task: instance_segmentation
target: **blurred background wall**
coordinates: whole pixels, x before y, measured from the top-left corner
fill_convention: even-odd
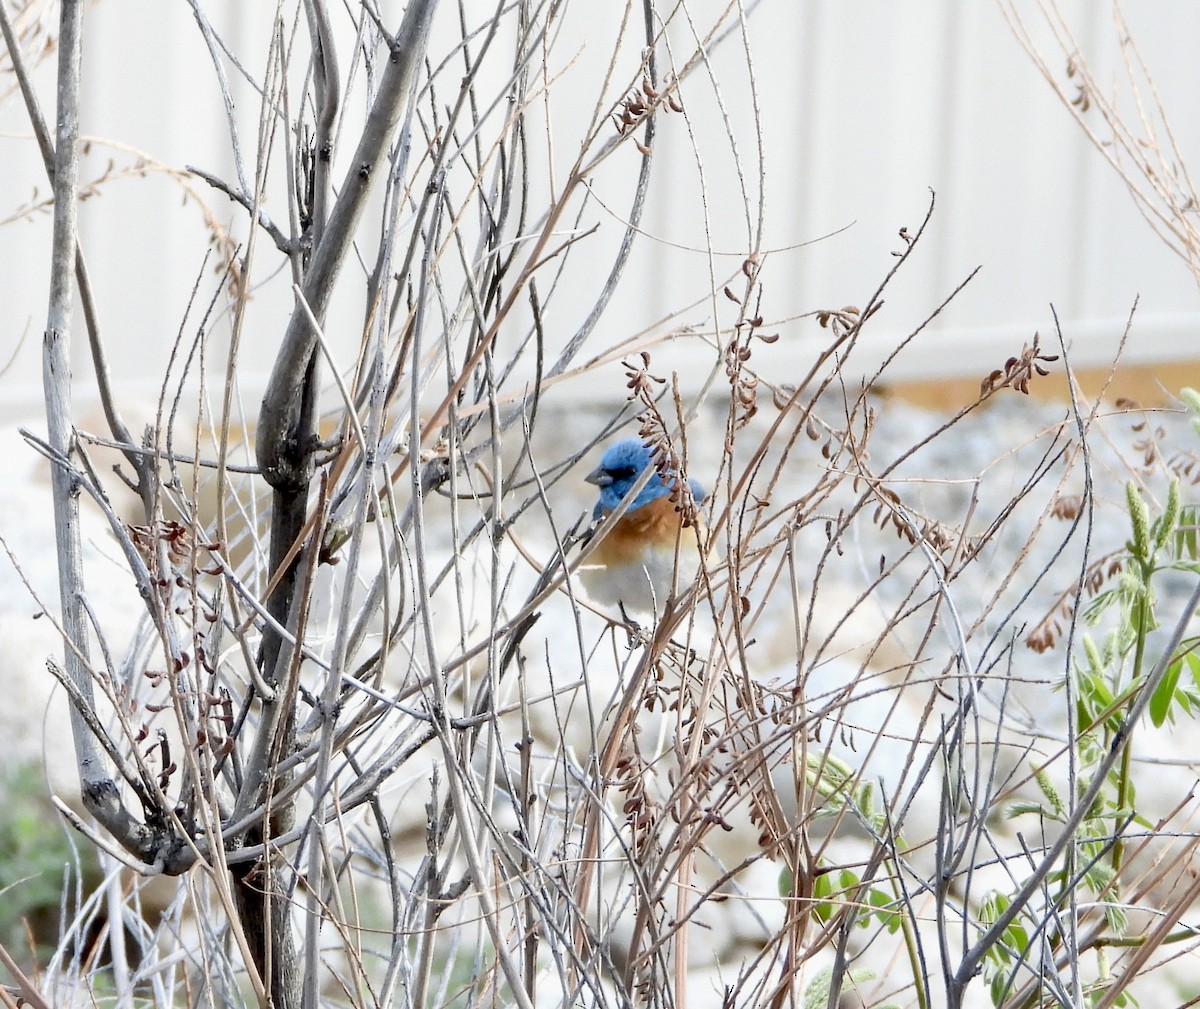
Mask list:
[[[615,344],[698,299],[722,270],[735,274],[756,230],[757,147],[763,148],[764,310],[784,338],[759,365],[793,371],[821,344],[821,329],[804,312],[864,303],[893,264],[901,227],[918,228],[936,192],[936,207],[919,251],[889,289],[886,307],[871,324],[864,348],[878,358],[922,321],[977,266],[982,270],[890,372],[896,381],[921,383],[935,400],[959,379],[970,388],[1038,331],[1053,352],[1053,304],[1076,368],[1105,368],[1113,358],[1135,298],[1141,298],[1125,361],[1174,388],[1199,356],[1197,287],[1187,266],[1152,233],[1115,173],[1089,143],[1014,37],[998,4],[939,0],[859,0],[849,3],[761,0],[747,19],[748,48],[737,38],[714,50],[711,76],[703,71],[682,90],[690,127],[679,116],[660,131],[649,213],[622,294],[597,333],[598,346]],[[97,183],[82,208],[82,232],[119,387],[154,398],[175,337],[197,323],[184,312],[197,281],[201,302],[213,295],[205,257],[213,223],[245,242],[244,213],[198,179],[182,180],[157,171],[194,165],[230,177],[229,136],[209,54],[185,0],[100,0],[87,14],[83,131],[91,138],[82,178]],[[9,91],[0,113],[0,391],[5,416],[37,416],[50,228],[44,176],[19,97]],[[1200,33],[1200,7],[1135,5],[1126,14],[1187,162],[1200,167],[1200,122],[1190,111],[1200,76],[1193,43]],[[207,0],[202,8],[251,76],[262,79],[275,5],[248,0]],[[256,289],[243,355],[243,389],[249,397],[264,380],[291,301],[287,276]],[[596,101],[588,60],[606,61],[605,38],[590,37],[587,16],[565,16],[556,50],[558,100],[590,110]],[[1121,90],[1122,57],[1108,4],[1063,4],[1077,41],[1102,80]],[[259,106],[256,90],[231,68],[231,82],[252,164]],[[616,233],[625,202],[607,202],[600,182],[580,225]],[[703,300],[668,323],[705,325],[714,308]],[[38,68],[36,79],[48,112],[53,94],[53,59]],[[684,356],[669,362],[693,382],[711,366]],[[615,174],[633,179],[638,155],[625,148]],[[207,222],[183,183],[208,202],[215,217]],[[89,374],[85,348],[76,344],[81,389]],[[1070,90],[1065,62],[1049,51],[1062,85]],[[386,22],[398,21],[401,4],[381,4]],[[278,189],[267,211],[287,221]],[[681,50],[692,44],[678,23],[672,31]],[[712,156],[726,136],[728,157]],[[706,156],[695,157],[689,128]],[[706,232],[717,255],[704,255]]]

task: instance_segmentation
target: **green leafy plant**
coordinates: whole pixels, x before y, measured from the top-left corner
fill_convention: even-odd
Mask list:
[[[1102,589],[1096,580],[1089,585],[1092,597],[1080,613],[1085,627],[1070,658],[1070,679],[1064,686],[1074,701],[1070,736],[1073,802],[1065,802],[1044,766],[1035,767],[1033,775],[1042,799],[1015,802],[1008,808],[1010,817],[1036,816],[1042,823],[1074,827],[1072,843],[1062,866],[1046,873],[1047,902],[1015,913],[985,956],[985,971],[995,1005],[1009,1005],[1019,966],[1037,961],[1039,947],[1057,953],[1066,939],[1061,926],[1043,918],[1048,908],[1060,914],[1071,904],[1087,899],[1102,911],[1102,925],[1089,931],[1086,947],[1097,951],[1097,978],[1086,987],[1089,1003],[1108,997],[1112,1005],[1126,1005],[1132,996],[1107,970],[1108,946],[1152,941],[1147,936],[1127,940],[1128,916],[1123,900],[1128,845],[1123,836],[1131,827],[1152,834],[1157,826],[1137,811],[1138,772],[1136,738],[1142,732],[1159,731],[1179,720],[1194,718],[1200,703],[1200,656],[1196,655],[1197,637],[1182,635],[1186,613],[1166,654],[1152,658],[1152,636],[1160,627],[1160,582],[1172,573],[1200,577],[1195,546],[1196,505],[1184,504],[1178,465],[1167,467],[1165,502],[1155,515],[1142,487],[1132,479],[1125,484],[1124,496],[1130,534],[1122,552],[1104,559],[1112,583]],[[980,922],[987,927],[1011,907],[1010,896],[994,891],[980,905]],[[1187,389],[1181,397],[1194,414],[1200,412],[1200,398]],[[1186,930],[1159,941],[1185,941],[1191,938]],[[1074,812],[1086,795],[1088,804],[1081,817]],[[1030,647],[1043,643],[1035,634]]]
[[[100,868],[92,849],[74,844],[57,812],[46,797],[43,778],[36,767],[21,767],[7,771],[0,786],[5,801],[0,802],[0,942],[15,955],[23,950],[34,960],[55,948],[60,936],[60,915],[81,872],[87,885],[95,885]]]

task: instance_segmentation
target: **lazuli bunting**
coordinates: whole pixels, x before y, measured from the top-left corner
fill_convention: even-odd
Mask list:
[[[684,514],[671,498],[679,477],[672,469],[655,472],[579,569],[583,584],[592,599],[601,604],[619,604],[630,610],[646,613],[661,612],[675,585],[681,591],[689,588],[699,568],[698,533],[699,515],[691,525],[684,525]],[[605,452],[598,467],[585,478],[601,489],[592,517],[597,522],[616,509],[647,469],[654,469],[651,450],[638,438],[628,438],[611,445]],[[695,479],[688,481],[695,503],[699,505],[707,494]]]

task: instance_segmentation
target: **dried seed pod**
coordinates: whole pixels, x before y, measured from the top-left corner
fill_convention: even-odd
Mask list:
[[[1056,498],[1051,509],[1051,516],[1063,520],[1074,520],[1080,512],[1082,500],[1079,495],[1064,495]]]
[[[780,383],[773,391],[773,402],[776,408],[781,410],[785,409],[794,398],[797,391],[796,387],[785,383]]]

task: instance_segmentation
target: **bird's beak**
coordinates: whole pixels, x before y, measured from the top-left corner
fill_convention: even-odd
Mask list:
[[[585,477],[585,481],[602,488],[609,486],[614,482],[612,476],[601,468],[597,468],[590,473]]]

